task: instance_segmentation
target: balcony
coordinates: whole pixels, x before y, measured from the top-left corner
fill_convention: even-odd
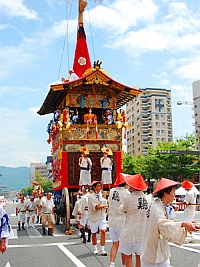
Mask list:
[[[144,130],[148,130],[148,125],[142,125],[141,129]]]
[[[61,133],[62,135],[62,139],[72,141],[72,140],[76,141],[81,140],[109,140],[116,141],[121,140],[122,136],[122,128],[118,128],[116,124],[114,125],[106,125],[100,124],[96,125],[78,124],[71,124],[67,129],[63,129],[57,133]]]
[[[145,154],[149,153],[148,152],[148,148],[143,147],[142,149],[142,153]]]
[[[140,120],[143,122],[148,122],[149,120],[149,118],[144,118],[144,117]]]

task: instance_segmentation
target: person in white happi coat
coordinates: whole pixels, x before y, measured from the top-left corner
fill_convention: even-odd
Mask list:
[[[80,225],[79,210],[78,212],[79,208],[80,202],[81,201],[82,193],[80,190],[76,196],[76,199],[72,213],[72,214],[74,217],[75,218],[76,218],[77,225],[80,232],[78,235],[78,236],[82,238],[82,235],[80,229],[81,228]]]
[[[50,192],[46,194],[46,197],[43,197],[40,204],[40,207],[42,215],[42,223],[43,235],[47,235],[46,234],[45,228],[46,222],[48,222],[48,235],[51,235],[52,237],[54,230],[54,219],[53,215],[54,211],[54,207],[55,205],[52,198],[52,192],[51,194]]]
[[[25,219],[27,208],[27,201],[26,203],[25,199],[23,195],[20,195],[20,198],[17,204],[16,209],[16,216],[18,216],[18,230],[21,230],[21,222],[22,224],[22,229],[25,230],[25,226],[24,228],[25,223]]]
[[[30,200],[27,203],[27,227],[29,227],[29,223],[31,218],[31,227],[34,228],[35,228],[34,223],[37,210],[37,204],[34,198],[34,196],[30,196]]]
[[[89,150],[85,147],[81,147],[80,146],[81,156],[79,159],[80,172],[80,176],[79,183],[80,189],[81,191],[81,186],[86,185],[90,185],[91,183],[91,172],[92,162],[90,158],[86,155],[89,155]]]
[[[140,261],[141,245],[143,229],[145,214],[148,207],[148,203],[151,198],[150,196],[149,201],[147,195],[143,191],[147,190],[148,186],[145,182],[141,174],[134,175],[127,175],[125,178],[126,183],[129,185],[130,194],[123,199],[123,202],[119,209],[122,213],[123,211],[126,215],[126,219],[121,231],[120,240],[119,251],[125,255],[125,267],[133,267],[132,256],[134,252],[136,259],[136,267],[141,267]]]
[[[91,233],[90,224],[88,216],[88,204],[89,190],[87,186],[82,186],[82,195],[78,210],[79,211],[80,227],[80,231],[82,235],[83,241],[83,243],[86,243],[85,228],[87,225],[88,237],[87,242],[91,242]]]
[[[196,210],[196,195],[193,189],[194,184],[190,181],[186,180],[183,182],[182,183],[182,187],[186,190],[185,199],[184,197],[184,202],[186,205],[185,209],[184,210],[183,220],[185,221],[192,220],[194,219]],[[185,243],[191,243],[195,241],[195,237],[191,234],[185,239]]]
[[[103,153],[103,157],[101,157],[100,162],[102,173],[101,181],[102,183],[102,191],[103,189],[103,185],[108,184],[110,190],[110,184],[112,184],[112,171],[113,159],[107,156],[109,155],[113,155],[112,150],[106,147],[101,148],[101,149]]]
[[[188,221],[176,222],[169,219],[168,220],[167,207],[174,200],[176,187],[179,183],[165,178],[161,178],[154,192],[157,196],[152,202],[146,214],[145,223],[142,242],[141,249],[141,267],[170,267],[170,252],[169,248],[168,241],[175,243],[177,245],[182,245],[188,232],[199,231],[195,227],[196,221]]]
[[[75,73],[73,69],[69,69],[69,78],[68,76],[69,81],[73,81],[79,79],[78,75]]]
[[[4,211],[4,206],[6,206],[7,202],[4,198],[4,196],[0,196],[0,251],[2,254],[6,251],[8,243],[8,238],[12,237],[14,235],[12,229],[9,218],[5,210]]]
[[[109,227],[110,237],[112,241],[112,246],[110,250],[110,267],[114,267],[115,265],[115,261],[119,245],[120,233],[125,221],[125,213],[119,212],[119,208],[122,203],[123,199],[128,195],[129,195],[129,191],[126,188],[127,185],[124,177],[128,174],[120,173],[119,174],[114,184],[116,187],[112,188],[110,191],[108,199],[109,208],[108,213],[109,214],[108,219],[108,223]],[[125,263],[124,254],[121,253],[122,262],[122,266],[125,266]]]
[[[36,223],[40,223],[39,222],[41,223],[42,221],[40,209],[40,205],[43,195],[41,192],[38,197],[38,198],[35,199],[36,204],[37,208],[37,219]]]
[[[107,252],[105,251],[106,231],[107,227],[106,222],[106,212],[108,208],[106,199],[102,197],[101,188],[102,190],[101,182],[99,181],[95,181],[95,179],[92,183],[92,188],[93,192],[89,195],[88,200],[88,216],[89,218],[92,235],[92,242],[94,250],[94,255],[98,254],[97,243],[97,234],[98,230],[100,231],[100,235],[101,255],[103,256],[107,256]]]
[[[75,73],[73,69],[69,69],[68,74],[69,72],[68,79],[64,79],[66,78],[62,77],[62,82],[64,83],[73,81],[79,79],[78,75]]]

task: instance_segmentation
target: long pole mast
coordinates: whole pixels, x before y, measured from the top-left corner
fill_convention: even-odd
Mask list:
[[[79,0],[79,4],[78,15],[78,20],[79,24],[82,23],[83,23],[83,14],[84,10],[87,5],[87,2],[84,0]]]

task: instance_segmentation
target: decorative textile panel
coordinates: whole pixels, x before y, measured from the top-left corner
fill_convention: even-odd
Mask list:
[[[68,184],[71,185],[78,185],[79,183],[80,168],[78,164],[78,160],[80,156],[80,152],[75,153],[69,152],[68,155]],[[95,180],[101,180],[101,174],[100,159],[102,156],[103,155],[102,152],[91,152],[89,156],[92,161],[92,169],[91,171],[92,181]],[[114,152],[113,154],[114,163],[112,173],[112,179],[113,183],[114,183],[116,179],[116,175],[115,160],[116,156]],[[62,167],[65,168],[65,166]]]

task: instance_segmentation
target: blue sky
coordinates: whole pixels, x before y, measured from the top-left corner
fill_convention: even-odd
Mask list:
[[[192,101],[192,82],[200,79],[200,1],[194,0],[119,0],[101,1],[88,0],[88,5],[84,15],[84,22],[91,62],[98,59],[103,62],[102,67],[117,81],[133,87],[147,87],[166,88],[171,90],[172,94],[173,124],[173,137],[178,138],[194,132],[192,116],[193,112],[190,105],[180,106],[175,105],[177,101]],[[50,154],[50,146],[46,142],[47,138],[46,127],[52,115],[39,116],[37,112],[41,106],[49,90],[49,84],[60,81],[62,76],[67,77],[68,69],[72,67],[75,47],[77,20],[77,0],[0,0],[0,102],[1,120],[0,143],[0,165],[13,167],[24,166],[29,166],[31,162],[46,162],[46,156]]]

